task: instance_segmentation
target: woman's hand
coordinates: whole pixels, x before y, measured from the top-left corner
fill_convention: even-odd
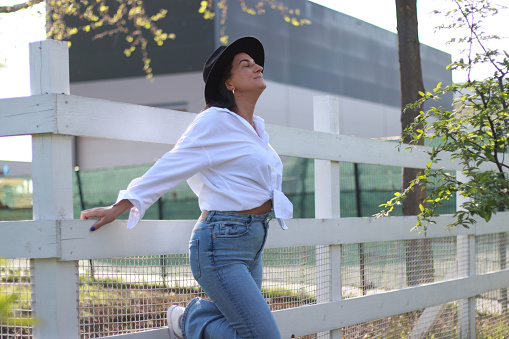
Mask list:
[[[121,215],[133,207],[132,203],[128,200],[124,199],[114,205],[106,207],[98,207],[82,211],[81,214],[81,220],[87,220],[94,217],[99,219],[90,229],[90,231],[94,231],[105,225],[110,223],[115,220]]]

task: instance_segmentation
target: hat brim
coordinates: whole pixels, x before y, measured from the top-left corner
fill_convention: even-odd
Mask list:
[[[224,45],[221,52],[219,49],[212,55],[219,53],[219,55],[214,58],[215,60],[212,66],[209,65],[211,68],[205,80],[205,99],[207,103],[211,102],[218,96],[219,84],[222,79],[222,75],[225,69],[232,61],[235,55],[239,53],[247,53],[255,62],[257,64],[264,67],[264,49],[262,44],[256,37],[245,37],[240,38],[224,48]],[[205,66],[206,68],[210,60],[210,58]]]

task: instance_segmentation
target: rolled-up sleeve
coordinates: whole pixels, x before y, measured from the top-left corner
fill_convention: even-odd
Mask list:
[[[186,147],[184,148],[174,149],[166,154],[160,159],[141,177],[135,179],[128,185],[127,189],[119,192],[117,202],[127,198],[134,206],[130,212],[128,224],[128,229],[134,227],[143,216],[148,208],[164,194],[204,168],[209,167],[209,158],[206,153],[206,150],[200,147]]]
[[[196,119],[189,127],[172,150],[168,152],[161,158],[142,176],[131,181],[126,190],[120,191],[116,202],[126,199],[130,201],[134,206],[130,212],[127,228],[129,229],[135,226],[144,215],[146,211],[154,202],[171,189],[175,187],[203,169],[211,166],[212,162],[207,150],[203,145],[203,143],[214,145],[214,131],[207,127],[207,124],[199,123],[200,119]],[[196,144],[195,140],[200,140],[200,144]]]

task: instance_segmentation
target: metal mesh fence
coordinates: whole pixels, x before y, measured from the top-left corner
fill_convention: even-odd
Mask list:
[[[264,250],[264,280],[262,286],[262,291],[272,309],[274,310],[300,306],[316,302],[316,284],[315,247],[287,247],[289,248],[268,249]]]
[[[342,275],[343,297],[348,298],[394,290],[429,282],[436,282],[453,278],[456,270],[456,238],[451,236],[446,238],[435,238],[425,243],[425,247],[429,248],[429,252],[415,250],[412,246],[415,242],[420,250],[423,246],[419,242],[401,241],[378,242],[344,245],[342,247]],[[424,262],[431,267],[432,276],[422,275]],[[421,264],[411,266],[415,261]],[[411,275],[417,276],[412,279]]]
[[[505,338],[509,336],[508,288],[487,292],[476,297],[476,309],[477,337],[484,338]],[[479,236],[476,237],[476,274],[481,274],[498,271],[507,268],[507,258],[509,243],[509,233],[499,233]]]
[[[82,338],[89,338],[141,331],[166,325],[166,309],[173,304],[185,306],[193,297],[207,298],[193,278],[189,266],[189,259],[187,255],[165,255],[157,257],[142,257],[80,261],[79,267],[80,275],[80,321]],[[266,249],[264,255],[264,279],[262,291],[270,307],[274,310],[300,306],[315,302],[315,250],[311,247],[294,247],[296,248]]]
[[[508,233],[500,233],[496,234],[491,234],[479,236],[476,237],[476,273],[481,274],[498,271],[507,268],[507,250],[509,242],[509,238]]]
[[[9,304],[8,319],[0,320],[0,339],[21,338],[32,338],[32,330],[30,321],[28,320],[32,314],[31,292],[30,281],[30,261],[26,259],[10,259],[8,260],[3,260],[3,264],[0,268],[0,300],[5,302],[9,299]]]
[[[340,163],[341,211],[341,217],[370,216],[380,211],[379,205],[387,201],[393,197],[394,192],[401,190],[401,169],[397,167],[347,163]],[[81,210],[98,206],[106,206],[115,202],[119,190],[125,189],[131,180],[142,175],[151,165],[137,165],[133,166],[83,171],[76,170],[73,176],[74,208],[74,218],[79,218]],[[294,204],[294,218],[314,218],[314,161],[309,159],[282,157],[285,169],[283,185],[283,190]],[[166,194],[146,211],[145,219],[171,219],[175,220],[188,219],[197,219],[199,212],[197,198],[185,182]],[[31,220],[32,212],[30,208],[9,208],[2,206],[0,200],[0,220]],[[455,206],[455,198],[452,198],[446,205],[439,209],[438,213],[453,213]],[[401,215],[401,209],[396,208],[392,215]],[[27,181],[31,178],[22,178]]]
[[[80,305],[82,336],[86,338],[132,332],[166,325],[165,312],[170,305],[176,303],[183,305],[196,296],[205,297],[194,281],[189,270],[187,255],[173,256],[145,257],[103,260],[94,260],[93,270],[89,261],[80,261]],[[262,291],[271,309],[275,310],[317,303],[317,274],[320,270],[320,257],[314,247],[293,247],[264,250],[264,279]],[[342,245],[342,275],[343,297],[348,298],[408,287],[406,268],[406,241],[364,243],[365,284],[362,284],[359,244]],[[429,338],[458,338],[458,307],[456,301],[420,310],[343,328],[343,337],[348,338],[402,337]],[[507,333],[507,312],[501,299],[503,291],[499,290],[477,296],[477,330],[480,337],[503,338]],[[453,278],[456,267],[456,250],[457,242],[455,237],[433,239],[431,245],[433,252],[434,282]],[[492,245],[494,236],[478,236],[477,256],[484,258],[492,256],[487,252],[496,253]],[[302,338],[317,338],[316,334]]]
[[[341,217],[371,216],[380,211],[379,205],[388,201],[394,196],[394,192],[401,190],[401,168],[384,166],[347,163],[340,163]],[[80,210],[98,206],[110,205],[115,202],[118,191],[125,188],[133,178],[140,176],[148,169],[149,165],[136,166],[86,171],[76,171],[74,178],[74,196],[75,218],[79,218]],[[283,178],[283,190],[290,199],[294,205],[294,218],[313,218],[315,206],[314,197],[314,160],[289,157],[282,157],[285,171]],[[145,219],[197,219],[199,215],[197,198],[185,182],[170,191],[146,211]],[[438,209],[437,213],[452,213],[455,209],[455,196],[442,207]],[[401,208],[396,207],[392,215],[401,215]]]
[[[507,308],[507,287],[505,289],[487,292],[480,295],[476,298],[476,338],[509,338],[509,314]]]
[[[79,261],[79,304],[81,338],[90,338],[142,331],[166,325],[166,310],[172,304],[184,305],[195,296],[206,297],[192,277],[187,255],[165,255],[161,256],[124,258]],[[446,237],[421,240],[378,242],[341,245],[342,261],[342,298],[351,298],[404,288],[425,283],[453,279],[460,268],[457,237]],[[316,247],[303,246],[264,250],[264,279],[262,291],[271,309],[275,310],[317,303],[321,284],[331,283],[322,279],[330,274],[327,259]],[[343,328],[343,338],[411,337],[415,332],[426,338],[458,338],[458,302],[452,302],[420,310]],[[400,168],[341,163],[341,217],[369,216],[378,211],[378,205],[388,200],[400,186]],[[124,188],[131,179],[144,173],[149,165],[109,170],[75,172],[75,217],[79,216],[81,209],[114,203],[118,189]],[[295,218],[314,218],[314,162],[308,159],[285,158],[285,181],[282,188],[295,205]],[[507,288],[482,294],[476,297],[477,317],[477,338],[508,338]],[[31,315],[30,274],[29,260],[9,260],[1,270],[0,294],[5,295],[15,293],[19,296],[10,313],[19,318]],[[197,219],[199,212],[197,201],[190,189],[184,184],[171,191],[147,211],[145,219]],[[507,263],[508,233],[500,233],[476,237],[476,273],[481,274],[506,269]],[[31,326],[26,324],[3,324],[0,338],[31,338]],[[21,219],[31,210],[20,211],[8,210],[9,215],[0,213],[0,220]],[[440,212],[449,213],[454,210],[455,201],[451,200]],[[316,333],[302,338],[318,338]]]
[[[187,256],[177,255],[165,255],[163,256],[122,258],[87,261],[80,261],[79,266],[80,277],[79,290],[80,325],[82,338],[92,338],[117,334],[136,332],[158,327],[166,326],[166,309],[173,304],[180,304],[184,306],[187,301],[196,296],[204,296],[195,282],[191,274]]]
[[[79,261],[80,322],[82,339],[141,331],[166,326],[166,310],[172,304],[186,305],[188,301],[197,296],[206,297],[192,277],[187,255],[166,255],[162,256],[140,257]],[[342,276],[343,298],[349,298],[408,287],[406,268],[406,241],[401,241],[362,243],[364,253],[361,257],[359,244],[342,245]],[[316,303],[318,278],[322,263],[316,249],[308,246],[271,249],[266,249],[264,255],[264,279],[262,291],[271,309],[276,310]],[[344,338],[407,337],[438,338],[458,338],[458,302],[453,302],[416,311],[342,328]],[[503,338],[509,336],[507,304],[507,288],[481,294],[476,297],[476,325],[478,338]],[[11,314],[16,320],[31,316],[30,261],[25,259],[7,260],[1,271],[0,294],[17,294],[18,298],[11,309]],[[477,275],[502,269],[507,256],[508,236],[504,233],[476,237],[476,267]],[[449,279],[454,275],[457,262],[456,237],[434,238],[430,243],[433,251],[434,282]],[[32,338],[30,324],[15,323],[9,324],[1,323],[1,338]],[[361,267],[364,267],[364,283],[361,278]],[[316,334],[301,338],[317,338]],[[365,265],[360,265],[362,257]]]
[[[350,326],[343,328],[343,338],[347,339],[366,338],[449,338],[458,338],[457,325],[457,307],[455,302],[453,302],[430,308],[406,313]]]

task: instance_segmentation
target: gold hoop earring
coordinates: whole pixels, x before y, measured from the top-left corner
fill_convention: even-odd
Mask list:
[[[235,92],[234,88],[233,87],[232,92],[233,96]]]

